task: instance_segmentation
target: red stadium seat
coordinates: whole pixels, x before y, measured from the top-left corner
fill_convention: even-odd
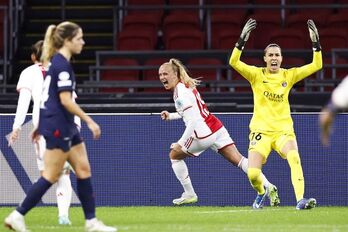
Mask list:
[[[188,31],[195,30],[200,30],[200,22],[198,16],[189,14],[180,13],[177,14],[173,14],[169,15],[164,19],[162,29],[163,27],[164,38],[169,33],[173,32],[177,30],[184,30]]]
[[[281,18],[282,10],[282,8],[280,8],[281,4],[282,1],[276,0],[253,0],[253,4],[257,6],[263,5],[264,6],[270,5],[269,6],[269,8],[265,7],[266,8],[257,8],[253,9],[253,12],[259,14],[257,13],[270,14],[276,15],[280,18]],[[276,5],[280,7],[278,8],[271,8],[271,6],[273,6]],[[284,12],[286,16],[289,10],[285,9]]]
[[[240,37],[241,30],[236,28],[232,30],[229,30],[221,31],[213,37],[212,42],[212,48],[215,49],[225,49],[223,50],[231,49],[233,48],[235,43],[237,42]],[[254,47],[254,36],[250,36],[245,46],[245,47],[249,49],[253,49]]]
[[[220,77],[218,77],[217,70],[216,68],[211,68],[207,69],[190,67],[189,70],[190,73],[193,78],[204,78],[201,80],[218,80],[218,78],[222,78],[222,72],[220,72]],[[215,58],[192,58],[187,62],[187,66],[212,65],[220,66],[223,64],[222,63],[219,59]]]
[[[145,30],[153,31],[157,32],[159,28],[160,23],[161,23],[156,16],[149,14],[131,14],[125,16],[122,23],[122,30]]]
[[[139,70],[124,69],[122,70],[106,70],[101,72],[101,76],[100,77],[101,81],[105,80],[110,81],[130,81],[139,80],[139,74],[140,74]],[[123,68],[123,67],[128,66],[135,66],[139,65],[137,61],[133,59],[121,58],[109,58],[103,62],[103,66],[115,66]],[[101,92],[129,92],[131,88],[103,88],[102,87]]]
[[[291,28],[295,29],[300,30],[302,31],[304,35],[308,35],[309,37],[307,22],[309,18],[308,13],[304,12],[300,12],[295,14],[290,14],[286,19],[286,23],[285,23],[287,28]],[[315,23],[319,31],[324,28],[325,28],[327,24],[327,20],[329,16],[329,14],[325,13],[321,14],[316,14],[310,15],[310,17]]]
[[[200,50],[204,49],[205,44],[204,35],[201,31],[197,30],[189,30],[191,31],[183,30],[177,30],[167,34],[165,37],[165,45],[166,49],[171,50]]]
[[[244,24],[246,15],[242,12],[239,12],[239,14],[213,14],[211,18],[211,30],[212,48],[217,47],[217,42],[218,36],[221,32],[234,30],[232,31],[237,31],[241,32],[242,25]]]
[[[169,59],[168,58],[164,58],[160,57],[162,58],[153,58],[146,61],[145,61],[144,65],[155,66],[156,66],[156,68],[148,70],[149,69],[144,70],[143,73],[143,80],[157,80],[159,79],[158,72],[159,67],[164,63],[169,61]]]
[[[249,2],[249,0],[233,0],[235,1],[227,0],[209,0],[204,4],[218,6],[218,8],[213,8],[211,11],[212,15],[219,14],[227,15],[225,14],[233,15],[235,14],[240,15],[238,14],[246,15],[250,9],[251,8],[244,7],[246,8],[241,8],[239,7],[233,8],[234,5],[243,6],[248,6]],[[229,6],[230,7],[225,7],[225,6]]]
[[[156,43],[157,39],[157,35],[155,31],[145,29],[143,30],[140,29],[136,30],[124,30],[119,33],[118,38],[117,44],[118,50],[154,50],[155,48]]]
[[[271,43],[275,43],[279,45],[282,49],[303,49],[305,48],[304,44],[304,40],[302,36],[302,32],[296,29],[277,29],[279,30],[274,30],[270,33],[270,37],[269,39]]]
[[[126,3],[127,6],[143,6],[148,8],[151,7],[157,7],[157,6],[160,8],[148,9],[131,9],[126,12],[129,14],[150,14],[158,18],[159,21],[162,17],[164,13],[163,8],[159,6],[164,6],[166,2],[165,0],[145,0],[147,1],[141,0],[127,0]]]
[[[328,22],[327,24],[328,28],[334,28],[342,30],[347,30],[348,20],[348,9],[347,12],[340,12],[336,14],[333,14],[328,17]]]
[[[143,74],[143,80],[146,81],[159,81],[159,77],[158,72],[159,67],[164,63],[169,61],[169,59],[160,57],[161,58],[153,58],[145,61],[144,65],[153,66],[155,66],[154,69],[144,69]],[[145,88],[144,87],[143,92],[166,92],[167,90],[163,87],[161,88]]]
[[[302,66],[306,64],[304,59],[297,57],[284,57],[283,55],[282,66],[284,68],[289,68],[298,67]]]
[[[9,0],[0,0],[0,5],[3,5],[8,6],[9,4]]]
[[[224,75],[223,70],[215,68],[208,68],[208,69],[196,67],[198,68],[193,67],[196,66],[208,65],[215,66],[221,66],[222,62],[218,59],[214,58],[208,58],[203,57],[205,58],[192,58],[188,60],[187,64],[189,71],[189,75],[193,78],[199,79],[202,81],[202,85],[198,87],[199,91],[202,92],[211,92],[215,91],[215,89],[208,86],[209,87],[202,87],[205,83],[205,81],[216,81],[224,79]]]
[[[347,35],[346,31],[338,30],[335,28],[327,28],[319,31],[320,41],[322,48],[323,51],[326,52],[331,52],[331,49],[336,48],[347,48]]]
[[[198,6],[200,5],[200,0],[168,0],[169,6],[177,6],[177,9],[171,9],[169,12],[169,14],[181,14],[181,13],[194,15],[194,16],[198,17],[199,15],[199,10]],[[180,6],[186,6],[188,5],[197,6],[197,8],[195,9],[191,8],[187,9],[183,8],[180,8]]]
[[[273,30],[277,30],[281,28],[281,20],[278,15],[271,15],[260,12],[249,16],[252,18],[256,20],[257,21],[257,25],[256,29],[252,32],[250,36],[255,38],[254,39],[254,44],[256,49],[263,49],[272,42],[268,39],[270,34]]]
[[[298,0],[293,0],[287,5],[295,5],[293,4],[300,5],[313,5],[313,7],[303,7],[301,6],[295,9],[296,12],[299,13],[307,14],[307,17],[310,18],[314,15],[327,15],[333,13],[334,10],[331,8],[315,7],[316,5],[335,4],[335,0],[308,0],[304,1]]]

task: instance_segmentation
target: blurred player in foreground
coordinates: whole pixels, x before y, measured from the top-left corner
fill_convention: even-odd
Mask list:
[[[28,113],[29,105],[32,98],[33,102],[33,110],[32,119],[35,129],[38,125],[40,106],[40,101],[44,78],[45,72],[46,72],[39,60],[41,56],[43,41],[41,40],[31,46],[31,59],[34,64],[23,70],[20,76],[17,86],[17,91],[19,92],[19,96],[15,119],[13,125],[13,129],[10,135],[9,142],[9,146],[13,145],[18,138],[27,113]],[[58,210],[58,223],[62,225],[71,225],[69,218],[69,209],[71,202],[72,194],[72,190],[70,178],[70,165],[66,162],[57,182],[56,194]],[[35,149],[37,157],[37,163],[41,176],[44,169],[43,157],[46,145],[43,136],[41,136],[35,145]]]
[[[267,191],[263,186],[263,178],[261,178],[261,172],[263,164],[265,164],[271,151],[275,150],[282,158],[287,160],[291,170],[291,179],[294,189],[297,202],[296,210],[315,208],[316,202],[315,198],[304,199],[304,180],[302,167],[292,120],[290,110],[290,105],[288,100],[289,92],[294,84],[309,76],[322,68],[322,56],[318,32],[314,23],[311,19],[307,21],[308,27],[313,47],[313,58],[312,63],[297,68],[286,69],[280,68],[282,61],[282,57],[281,48],[276,44],[269,44],[264,51],[264,60],[267,67],[257,67],[246,64],[240,60],[241,55],[245,44],[249,37],[251,31],[256,28],[256,21],[253,19],[249,19],[243,29],[240,38],[236,44],[229,61],[230,65],[247,80],[250,82],[253,91],[254,105],[254,110],[252,119],[250,123],[250,140],[248,156],[249,160],[248,177],[252,186],[257,192],[257,196],[253,204],[253,209],[261,208],[264,202]]]
[[[81,27],[74,23],[70,22],[64,22],[57,25],[50,25],[46,32],[41,60],[46,67],[46,63],[48,68],[43,85],[43,91],[41,97],[39,128],[33,131],[33,135],[34,142],[37,138],[38,134],[44,135],[46,142],[46,148],[44,156],[44,168],[43,175],[30,188],[25,199],[5,220],[5,226],[16,231],[22,232],[27,231],[25,226],[24,217],[40,200],[46,192],[58,179],[65,162],[69,161],[75,172],[77,179],[77,193],[81,203],[86,220],[85,227],[85,231],[113,232],[118,230],[116,228],[107,226],[96,218],[95,208],[95,201],[91,178],[91,171],[86,149],[85,144],[80,135],[80,133],[74,122],[74,114],[82,119],[91,131],[94,139],[99,139],[101,132],[99,125],[90,117],[84,112],[74,100],[73,93],[75,89],[75,76],[70,61],[72,55],[81,53],[83,47],[85,43],[83,39],[83,33]]]
[[[225,127],[219,119],[210,113],[205,103],[202,99],[196,87],[201,82],[189,76],[184,65],[178,59],[170,59],[169,61],[161,65],[159,69],[159,78],[165,89],[173,91],[173,96],[177,113],[171,113],[162,110],[161,115],[162,120],[167,120],[183,119],[186,128],[181,138],[176,142],[171,145],[169,154],[173,170],[177,178],[180,182],[184,189],[184,192],[180,198],[172,200],[174,205],[179,205],[198,202],[198,198],[195,192],[190,179],[187,166],[184,160],[187,157],[197,157],[203,152],[209,148],[222,155],[227,160],[235,166],[240,167],[246,174],[248,165],[248,159],[241,155],[238,150]],[[276,187],[267,180],[265,176],[261,173],[264,185],[268,189],[271,206],[278,206],[280,203]]]
[[[328,146],[329,144],[329,139],[331,131],[332,124],[334,119],[336,115],[339,110],[346,109],[348,106],[348,76],[346,76],[342,82],[335,88],[331,96],[330,102],[324,107],[319,117],[320,124],[321,130],[321,140],[323,145]]]

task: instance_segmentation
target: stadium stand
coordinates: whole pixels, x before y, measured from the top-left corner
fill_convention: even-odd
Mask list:
[[[199,18],[197,15],[193,15],[188,13],[174,13],[176,14],[171,14],[165,17],[163,23],[162,30],[163,28],[164,37],[165,37],[169,34],[174,32],[178,30],[187,31],[200,31],[201,29]]]
[[[328,53],[334,48],[346,48],[347,46],[347,33],[346,31],[338,30],[335,28],[325,28],[320,31],[320,41],[322,48],[324,52]]]
[[[137,29],[127,29],[123,30],[118,34],[118,38],[117,43],[118,50],[154,50],[157,42],[157,32],[154,30],[149,30],[146,28],[139,28]]]
[[[190,31],[176,29],[165,34],[165,48],[169,50],[203,50],[205,47],[205,38],[203,32],[199,30],[188,30]]]
[[[250,9],[248,0],[234,0],[232,4],[231,1],[227,0],[207,0],[205,5],[211,6],[211,14],[213,15],[218,14],[225,15],[223,14],[234,15],[246,15],[248,14]]]
[[[124,16],[123,20],[122,21],[122,30],[132,30],[136,31],[139,30],[158,31],[161,22],[156,16],[149,14],[139,13],[137,14],[131,14]]]
[[[302,32],[296,29],[273,29],[271,33],[269,35],[269,40],[271,43],[275,43],[279,45],[282,49],[304,49],[309,46],[305,46]]]
[[[164,14],[164,10],[163,9],[158,7],[159,6],[164,6],[165,4],[165,0],[145,0],[147,1],[139,0],[125,0],[125,5],[132,8],[126,10],[125,14],[150,14],[157,17],[158,20],[160,20]]]
[[[269,33],[273,30],[279,28],[282,26],[281,19],[279,15],[272,14],[268,14],[264,12],[258,12],[260,13],[255,13],[249,16],[251,18],[255,19],[257,22],[257,26],[253,33],[252,33],[250,37],[255,37],[257,36],[257,40],[256,37],[254,40],[254,45],[255,49],[264,49],[270,42],[269,37]]]
[[[110,66],[113,68],[120,68],[117,70],[105,70],[101,72],[100,80],[103,81],[138,81],[140,76],[140,74],[139,70],[131,70],[127,69],[127,66],[135,66],[139,65],[137,61],[133,59],[126,59],[128,58],[121,59],[115,58],[111,58],[109,59],[108,59],[103,62],[104,66]],[[102,87],[101,92],[115,92],[113,93],[122,92],[132,92],[137,91],[133,88],[131,88],[127,86],[126,87],[120,88],[103,88]]]
[[[205,99],[209,101],[210,93],[223,96],[243,93],[250,94],[246,87],[248,83],[239,77],[228,65],[228,57],[240,33],[242,27],[248,18],[253,17],[257,20],[258,26],[249,39],[242,59],[256,65],[262,65],[263,48],[270,42],[278,42],[283,50],[284,66],[296,65],[302,61],[308,63],[311,59],[311,52],[307,26],[308,12],[317,12],[311,15],[318,27],[325,58],[325,71],[308,79],[314,80],[302,84],[301,94],[316,93],[328,94],[329,88],[320,88],[312,87],[328,81],[332,88],[342,78],[347,67],[345,61],[348,55],[340,54],[336,60],[332,59],[333,50],[347,48],[347,37],[346,32],[337,32],[336,28],[345,31],[345,7],[338,9],[336,3],[345,4],[344,1],[327,0],[309,1],[290,0],[283,3],[287,10],[282,9],[281,1],[269,0],[237,0],[233,1],[223,0],[147,0],[123,0],[119,1],[105,0],[80,0],[66,1],[62,7],[61,1],[28,0],[25,9],[26,20],[22,21],[19,40],[21,49],[15,49],[14,57],[11,61],[11,66],[14,71],[8,83],[10,87],[5,86],[4,91],[15,91],[14,85],[21,70],[30,63],[27,56],[30,45],[35,41],[42,38],[44,31],[49,24],[61,22],[63,18],[78,22],[84,29],[86,44],[83,54],[75,57],[74,65],[79,83],[79,95],[99,97],[104,96],[115,96],[119,93],[126,97],[118,101],[128,102],[130,96],[141,99],[141,93],[147,96],[165,96],[170,100],[169,94],[164,92],[160,83],[157,84],[157,70],[153,67],[172,57],[179,57],[186,65],[191,65],[192,60],[200,57],[206,59],[203,64],[207,65],[209,60],[219,59],[223,68],[222,81],[214,82],[214,70],[190,70],[198,75],[205,74],[207,82],[201,87],[209,93]],[[114,52],[106,59],[131,59],[134,63],[120,64],[107,61],[96,62],[98,51],[110,51]],[[184,15],[185,11],[198,13]],[[135,74],[130,78],[126,72]],[[152,97],[153,102],[157,101],[156,97]],[[193,67],[200,64],[193,62]],[[118,56],[126,52],[125,56]],[[96,91],[99,87],[101,92]],[[295,31],[300,29],[301,33]]]
[[[199,17],[200,13],[201,10],[197,7],[200,6],[200,0],[168,0],[168,5],[177,8],[175,9],[171,9],[169,10],[169,14],[179,14],[192,15],[198,17]],[[190,6],[196,6],[196,8],[190,8]]]

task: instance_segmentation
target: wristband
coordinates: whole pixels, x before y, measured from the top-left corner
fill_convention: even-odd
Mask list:
[[[315,42],[312,42],[312,46],[314,51],[319,52],[317,51],[321,51],[321,47],[319,41]]]
[[[244,46],[246,42],[246,41],[243,40],[245,39],[239,38],[238,42],[235,44],[235,48],[236,46],[239,50],[243,50]]]

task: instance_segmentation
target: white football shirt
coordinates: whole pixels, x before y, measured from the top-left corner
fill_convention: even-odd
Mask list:
[[[181,117],[182,117],[186,127],[186,129],[180,140],[177,142],[181,145],[191,136],[193,136],[193,131],[196,138],[204,138],[210,135],[215,132],[223,126],[221,122],[214,116],[210,113],[207,107],[201,97],[197,89],[188,87],[180,82],[175,88],[173,97],[175,105],[176,110]]]
[[[39,115],[39,111],[41,95],[44,75],[45,70],[41,64],[37,63],[30,66],[23,70],[20,75],[19,80],[17,84],[17,90],[21,95],[21,90],[26,89],[30,91],[31,95],[32,96],[26,95],[24,100],[18,102],[16,115],[13,127],[13,129],[20,128],[24,122],[28,109],[31,98],[33,101],[33,122],[34,126],[38,126]],[[25,109],[27,110],[20,110]]]

